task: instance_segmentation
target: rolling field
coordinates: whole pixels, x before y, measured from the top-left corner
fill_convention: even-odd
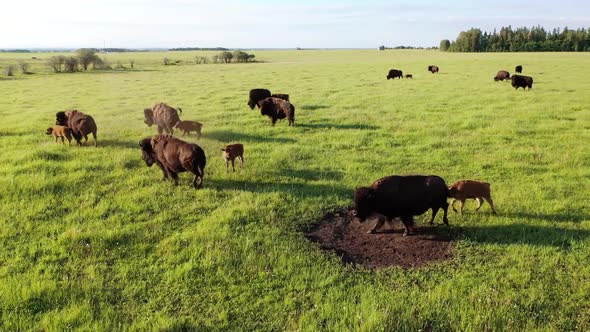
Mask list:
[[[43,60],[54,54],[0,54],[0,68],[24,58],[35,74],[0,78],[0,330],[60,331],[69,329],[93,331],[134,330],[468,331],[523,330],[590,331],[590,57],[583,53],[450,54],[433,51],[356,51],[254,51],[261,63],[196,65],[187,63],[205,52],[122,53],[102,55],[112,62],[135,60],[134,70],[49,74]],[[391,174],[437,174],[449,184],[463,178],[490,181],[498,215],[492,215],[487,204],[476,214],[474,200],[468,201],[463,217],[449,210],[449,232],[456,235],[452,260],[413,269],[394,267],[374,270],[342,263],[335,253],[322,251],[302,235],[328,212],[351,205],[354,188]],[[160,169],[145,167],[137,141],[157,132],[143,123],[143,109],[159,101],[184,109],[180,118],[204,123],[202,139],[187,138],[203,147],[207,155],[203,190],[189,188],[192,175],[181,173],[179,187],[162,181]],[[98,148],[56,145],[44,130],[55,122],[55,113],[72,107],[93,116],[98,126]],[[272,128],[268,119],[247,107],[248,90],[259,87],[289,94],[296,109],[295,128],[288,127],[285,119]],[[512,74],[516,64],[523,64],[523,74],[534,76],[533,90],[524,92],[492,79],[498,69],[506,69]],[[227,175],[219,148],[234,141],[245,144],[244,168]],[[413,74],[414,79],[388,81],[384,78],[391,67]],[[177,66],[162,66],[163,57],[184,61]],[[425,68],[432,63],[440,66],[440,74],[430,74]],[[420,226],[428,220],[429,214],[415,218]],[[444,228],[440,213],[434,227]]]

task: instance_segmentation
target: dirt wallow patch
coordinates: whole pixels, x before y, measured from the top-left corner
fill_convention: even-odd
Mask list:
[[[445,226],[434,224],[433,226],[416,223],[414,235],[403,237],[404,228],[401,221],[396,220],[392,223],[386,223],[376,234],[367,234],[376,221],[368,221],[362,224],[357,219],[353,217],[351,209],[343,209],[327,214],[314,228],[305,234],[308,239],[319,244],[322,249],[335,252],[344,263],[354,263],[369,268],[380,268],[392,266],[400,266],[406,268],[418,267],[435,262],[451,259],[453,247],[451,231]]]

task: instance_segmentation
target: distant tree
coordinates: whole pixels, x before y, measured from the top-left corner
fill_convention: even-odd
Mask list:
[[[448,39],[443,39],[445,40],[441,40],[439,47],[440,51],[447,51],[449,48],[451,43],[450,42]]]
[[[74,57],[67,57],[66,59],[65,57],[64,67],[64,71],[70,73],[72,73],[78,71],[79,63],[79,62],[78,58]]]
[[[381,47],[380,45],[378,49],[381,51],[385,50],[385,46],[383,45],[381,45]]]
[[[211,59],[213,63],[217,63],[221,60],[220,59],[219,55],[213,55]]]
[[[53,71],[53,72],[58,73],[62,71],[62,67],[65,63],[66,57],[62,55],[58,55],[60,56],[54,56],[49,58],[46,63]]]
[[[32,74],[29,71],[29,64],[23,61],[19,61],[19,63],[18,64],[22,74]]]
[[[83,48],[81,49],[76,50],[78,61],[81,66],[83,70],[87,70],[88,66],[96,62],[98,58],[96,54],[96,50],[94,49]]]
[[[219,57],[223,63],[230,63],[233,57],[233,55],[231,52],[227,51],[224,51],[219,54]]]

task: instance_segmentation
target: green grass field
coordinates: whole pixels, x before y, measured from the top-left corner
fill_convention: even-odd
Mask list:
[[[135,60],[134,70],[64,74],[50,74],[43,61],[53,54],[0,54],[0,68],[25,58],[34,74],[0,78],[0,316],[0,330],[60,331],[69,329],[93,331],[140,330],[465,331],[579,331],[590,330],[590,110],[590,57],[583,53],[448,54],[435,51],[358,51],[254,51],[261,64],[197,65],[186,63],[202,52],[123,53],[105,55],[110,62]],[[462,217],[450,211],[450,229],[458,235],[452,260],[416,269],[391,268],[372,270],[342,264],[337,256],[306,240],[303,233],[328,211],[352,204],[353,189],[388,174],[439,174],[449,183],[462,178],[490,181],[498,215],[493,217],[487,205],[474,214],[475,202],[470,200]],[[208,157],[203,190],[189,188],[192,176],[183,173],[179,187],[160,180],[160,170],[144,166],[137,141],[157,132],[143,123],[143,109],[160,100],[183,109],[181,118],[203,122],[203,139],[188,138],[203,147]],[[61,146],[44,134],[58,112],[72,107],[92,115],[98,124],[98,147]],[[257,87],[290,94],[297,111],[294,129],[283,120],[275,126],[246,105],[249,89]],[[531,91],[514,90],[509,83],[492,81],[497,69],[512,71],[517,63],[536,81]],[[226,174],[220,147],[233,141],[245,144],[245,169]],[[391,67],[413,74],[414,79],[388,81],[384,78]],[[162,66],[163,57],[184,60],[179,66]],[[431,63],[441,67],[439,75],[425,70]],[[428,216],[420,216],[416,221],[423,224]]]

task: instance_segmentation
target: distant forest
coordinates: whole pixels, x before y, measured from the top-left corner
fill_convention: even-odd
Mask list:
[[[172,48],[168,50],[171,51],[225,51],[229,50],[227,48],[219,47],[210,48],[190,47],[186,47],[182,48]]]
[[[566,27],[561,30],[557,28],[547,32],[543,27],[539,26],[530,28],[522,27],[513,30],[511,26],[507,27],[502,27],[498,33],[495,28],[493,32],[482,32],[480,29],[474,28],[461,32],[455,41],[452,42],[446,39],[440,41],[440,50],[454,52],[525,52],[560,51],[577,52],[590,51],[590,29],[583,29],[571,30]]]

